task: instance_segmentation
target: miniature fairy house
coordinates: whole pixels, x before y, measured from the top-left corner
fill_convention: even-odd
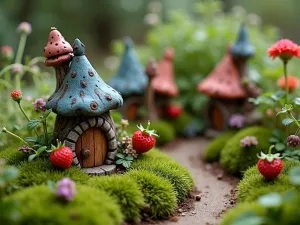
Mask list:
[[[125,47],[122,59],[119,68],[117,72],[109,82],[110,85],[122,94],[122,96],[124,99],[124,104],[121,110],[124,117],[129,120],[134,120],[138,118],[138,114],[139,108],[143,105],[144,99],[145,90],[148,82],[148,79],[144,71],[144,69],[139,60],[135,52],[132,40],[130,38],[126,38],[124,42]]]
[[[240,110],[247,101],[250,94],[254,94],[253,83],[249,83],[249,85],[243,86],[243,80],[246,75],[246,63],[249,58],[254,55],[254,48],[249,42],[245,25],[242,25],[236,42],[233,46],[228,48],[226,54],[221,61],[207,77],[198,84],[198,91],[212,98],[207,111],[210,128],[217,131],[221,131],[227,128],[227,123],[230,116]]]
[[[120,94],[115,90],[104,82],[95,70],[85,55],[85,46],[81,43],[79,39],[76,39],[73,45],[73,57],[68,72],[65,76],[61,85],[48,100],[46,107],[57,114],[54,132],[54,137],[61,141],[65,141],[66,146],[70,147],[73,151],[73,161],[77,166],[81,168],[86,172],[93,175],[99,175],[110,174],[115,171],[115,167],[114,163],[117,150],[117,138],[114,123],[110,115],[110,110],[119,108],[123,105],[123,100]]]
[[[163,58],[161,60],[158,65],[158,71],[157,76],[153,78],[152,85],[152,87],[155,93],[155,103],[157,111],[159,115],[159,116],[163,116],[163,112],[167,111],[165,110],[170,101],[171,98],[176,97],[179,93],[178,87],[177,86],[174,80],[173,63],[174,53],[174,49],[169,47],[164,52]]]

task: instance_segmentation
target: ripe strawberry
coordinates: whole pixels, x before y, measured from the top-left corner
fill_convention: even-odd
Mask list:
[[[70,168],[70,167],[72,164],[73,159],[73,155],[72,150],[68,147],[64,146],[63,144],[59,142],[57,147],[53,146],[52,151],[50,155],[50,160],[53,165],[58,168],[65,169]]]
[[[134,133],[132,137],[132,142],[133,148],[138,154],[146,152],[153,148],[155,146],[156,142],[155,136],[158,137],[158,136],[155,132],[155,130],[149,130],[150,126],[150,120],[146,129],[141,125],[137,126],[140,129]]]
[[[173,104],[169,105],[168,105],[166,110],[168,117],[172,118],[176,118],[180,116],[182,114],[182,110],[183,111],[181,106]]]
[[[261,152],[261,156],[258,156],[259,160],[260,159],[257,164],[258,169],[261,174],[268,180],[272,180],[276,178],[280,173],[283,167],[283,166],[282,162],[280,158],[281,158],[279,153],[273,154],[271,154],[271,151],[274,146],[271,146],[269,149],[269,153],[267,154],[263,154],[265,153]]]

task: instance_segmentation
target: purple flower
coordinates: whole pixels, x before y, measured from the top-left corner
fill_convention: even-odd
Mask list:
[[[246,137],[240,140],[240,146],[244,148],[252,146],[256,146],[258,143],[257,138],[254,136],[246,136]]]
[[[56,196],[66,201],[72,201],[77,192],[76,189],[75,182],[68,178],[63,178],[63,179],[58,181],[56,187]]]
[[[35,100],[32,104],[34,106],[34,110],[37,112],[42,112],[46,111],[46,104],[42,98],[39,98]]]
[[[29,154],[33,149],[31,147],[27,146],[21,146],[23,147],[19,147],[18,150],[19,151],[23,152],[25,154]]]
[[[19,33],[24,33],[28,35],[31,33],[32,29],[31,24],[27,22],[23,22],[19,24],[17,30]]]
[[[242,128],[244,125],[245,121],[245,117],[241,114],[232,114],[234,115],[230,115],[232,116],[230,117],[228,122],[230,127],[238,128]]]

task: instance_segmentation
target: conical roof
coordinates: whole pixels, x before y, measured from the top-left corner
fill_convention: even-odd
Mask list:
[[[164,55],[158,66],[158,75],[154,78],[153,79],[152,83],[152,87],[154,91],[160,94],[165,95],[172,97],[178,96],[179,92],[179,91],[177,86],[174,80],[173,63],[174,53],[174,49],[169,47],[164,51]]]
[[[202,93],[212,97],[223,99],[241,99],[246,98],[246,93],[242,86],[240,78],[239,73],[234,62],[233,58],[228,51],[222,60],[207,77],[198,84],[197,90]]]
[[[71,60],[73,50],[71,46],[64,38],[58,30],[54,27],[52,27],[50,32],[49,35],[47,44],[45,48],[44,49],[44,56],[46,57],[45,64],[47,66],[55,66]]]
[[[137,95],[143,95],[148,82],[148,78],[145,73],[144,69],[139,60],[134,49],[133,43],[130,38],[126,38],[124,42],[125,47],[122,59],[119,68],[117,72],[109,82],[110,85],[117,90],[124,96]]]
[[[54,94],[52,99],[47,103],[46,108],[51,109],[59,115],[68,116],[77,116],[81,115],[88,116],[98,116],[110,110],[118,108],[122,106],[123,100],[120,94],[115,90],[104,82],[95,70],[85,55],[85,46],[81,43],[79,39],[76,39],[73,45],[74,52],[74,56],[72,60],[69,73],[66,76],[60,88]]]
[[[248,32],[245,24],[242,24],[239,31],[237,39],[235,43],[232,47],[231,50],[231,54],[235,57],[240,57],[247,58],[253,56],[255,52],[253,45],[250,42],[248,36]]]

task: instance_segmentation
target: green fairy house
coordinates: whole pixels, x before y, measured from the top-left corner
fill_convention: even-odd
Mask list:
[[[121,110],[122,114],[126,119],[133,120],[138,117],[138,111],[140,107],[144,104],[144,95],[146,87],[148,82],[148,78],[145,73],[144,69],[139,60],[134,49],[133,42],[129,37],[124,40],[124,51],[121,62],[119,68],[117,72],[109,82],[111,86],[121,93],[124,99],[124,105]]]
[[[254,49],[249,40],[246,26],[242,23],[236,41],[233,46],[228,48],[225,55],[221,61],[207,77],[198,84],[197,90],[201,93],[211,97],[211,101],[207,111],[207,116],[209,120],[209,128],[215,131],[221,131],[227,128],[228,124],[227,123],[231,115],[238,112],[245,114],[249,113],[252,109],[249,108],[248,98],[258,96],[260,92],[253,82],[248,81],[247,76],[247,62],[254,54]]]
[[[103,81],[90,63],[85,54],[85,46],[77,38],[72,46],[74,55],[72,58],[70,66],[64,77],[62,84],[55,92],[48,101],[46,105],[48,109],[52,109],[57,115],[54,132],[54,136],[63,142],[73,150],[74,163],[88,173],[94,175],[100,175],[109,174],[115,171],[115,166],[114,164],[117,151],[117,140],[114,123],[110,115],[110,110],[119,108],[123,105],[123,100],[120,94],[114,89]]]

